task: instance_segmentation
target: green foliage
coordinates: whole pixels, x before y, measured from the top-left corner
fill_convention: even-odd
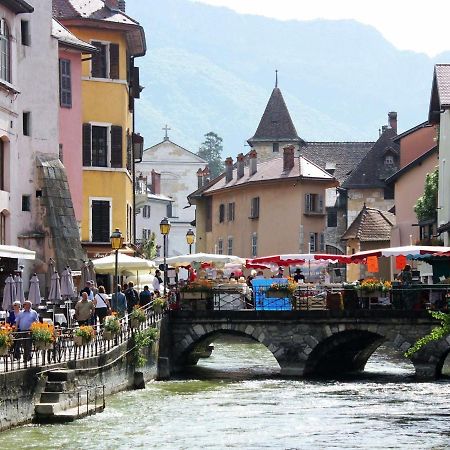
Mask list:
[[[143,349],[152,345],[158,338],[159,334],[159,329],[151,327],[144,330],[140,331],[134,333],[132,339],[133,348],[132,355],[133,363],[135,367],[140,367],[144,366],[147,360],[143,353]]]
[[[141,249],[142,253],[146,259],[155,259],[157,255],[157,253],[156,236],[154,232],[152,232],[149,238],[144,240],[141,245]]]
[[[418,199],[416,204],[414,210],[417,216],[418,221],[422,221],[436,218],[436,212],[438,197],[438,180],[439,176],[438,167],[434,171],[426,175],[424,190],[424,194]]]
[[[214,178],[223,172],[224,168],[222,158],[223,145],[222,144],[223,139],[215,133],[211,131],[205,135],[205,140],[201,145],[197,154],[199,156],[207,161],[210,170],[211,178]]]
[[[450,314],[445,313],[436,311],[429,311],[432,316],[436,319],[441,320],[441,325],[435,328],[427,335],[421,338],[411,347],[405,352],[405,357],[410,357],[424,346],[430,342],[438,340],[450,334]]]

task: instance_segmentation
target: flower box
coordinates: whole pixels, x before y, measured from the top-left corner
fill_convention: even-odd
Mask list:
[[[115,338],[117,334],[117,333],[108,330],[104,330],[103,333],[103,339],[106,340],[111,340]]]
[[[266,292],[266,297],[271,298],[288,298],[290,295],[289,291],[284,289],[268,289]]]
[[[138,329],[140,325],[142,322],[136,318],[131,318],[130,323],[131,328],[136,329]]]
[[[51,349],[52,345],[52,343],[51,342],[41,341],[35,341],[34,344],[35,349],[39,351],[42,350],[47,350]]]
[[[5,345],[1,346],[0,347],[0,356],[4,356],[8,355],[9,351],[9,347]]]

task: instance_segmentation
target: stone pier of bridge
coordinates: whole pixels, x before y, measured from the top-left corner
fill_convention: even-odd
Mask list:
[[[169,360],[170,373],[181,371],[187,366],[195,364],[208,347],[218,336],[230,334],[244,336],[261,343],[273,354],[281,369],[281,375],[297,377],[331,376],[362,371],[373,352],[382,344],[397,350],[402,354],[420,338],[431,331],[439,323],[426,312],[369,310],[345,311],[242,311],[172,311],[165,317],[164,333],[160,345],[160,354]],[[410,358],[418,379],[434,379],[440,376],[445,359],[450,350],[450,337],[429,344]]]

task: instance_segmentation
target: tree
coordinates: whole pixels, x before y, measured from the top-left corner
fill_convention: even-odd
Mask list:
[[[416,204],[414,210],[417,216],[418,221],[420,222],[425,220],[434,219],[436,218],[436,211],[438,200],[438,181],[439,173],[437,167],[433,172],[427,174],[425,179],[424,194],[418,199]]]
[[[204,135],[205,141],[201,145],[197,154],[199,156],[207,161],[209,167],[210,173],[212,178],[214,178],[223,172],[224,168],[221,154],[223,150],[222,140],[224,140],[215,133],[211,131]]]
[[[144,255],[146,259],[152,259],[156,258],[157,254],[156,236],[154,232],[152,232],[149,238],[145,239],[142,243],[140,247],[143,255]]]

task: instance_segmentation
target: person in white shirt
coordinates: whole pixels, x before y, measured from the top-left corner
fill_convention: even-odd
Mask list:
[[[102,286],[98,286],[98,292],[95,296],[93,301],[95,308],[95,313],[98,318],[100,325],[102,325],[106,316],[107,316],[110,309],[111,308],[110,303],[105,292],[105,288]]]
[[[156,270],[154,278],[152,284],[153,284],[154,292],[155,296],[160,296],[161,294],[161,288],[163,283],[163,279],[161,277],[161,272],[158,270]]]

